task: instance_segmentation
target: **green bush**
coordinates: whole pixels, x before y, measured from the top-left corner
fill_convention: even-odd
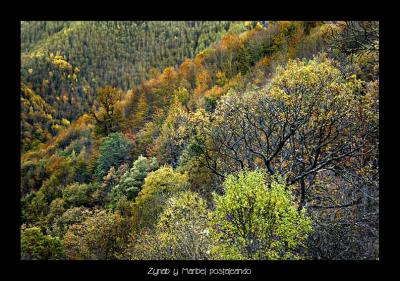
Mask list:
[[[92,190],[91,185],[85,184],[73,183],[65,188],[62,193],[63,193],[63,198],[68,206],[80,206],[84,205],[86,206],[91,204],[93,200],[92,199]]]
[[[215,203],[215,210],[212,215],[212,237],[214,244],[211,254],[217,259],[266,259],[270,260],[283,259],[301,259],[300,250],[312,229],[311,222],[304,209],[299,213],[293,201],[290,187],[278,181],[272,180],[268,187],[264,173],[258,171],[246,172],[228,176],[224,182],[225,195],[214,195]]]
[[[21,260],[47,260],[62,259],[64,256],[64,252],[62,242],[58,237],[53,237],[42,233],[39,227],[26,227],[24,224],[21,229]]]

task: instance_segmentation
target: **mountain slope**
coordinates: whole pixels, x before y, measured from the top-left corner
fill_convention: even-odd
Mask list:
[[[155,22],[65,22],[49,24],[31,23],[23,22],[21,26],[22,48],[22,68],[28,68],[32,66],[32,62],[29,58],[36,54],[45,57],[51,53],[64,56],[71,64],[80,66],[82,77],[88,83],[94,86],[101,86],[105,84],[117,85],[127,91],[134,83],[138,83],[150,77],[149,69],[153,68],[162,69],[168,66],[178,64],[185,58],[192,56],[218,40],[230,27],[231,22],[166,22],[159,21]]]
[[[36,120],[42,120],[48,126],[53,122],[60,126],[67,122],[60,117],[71,109],[77,115],[90,107],[90,114],[83,114],[55,136],[24,153],[21,158],[21,249],[23,259],[169,259],[232,259],[379,259],[379,24],[375,22],[280,22],[238,23],[216,43],[184,61],[178,66],[173,64],[127,91],[122,91],[119,85],[104,87],[95,96],[91,94],[93,107],[83,103],[88,97],[77,100],[81,70],[69,57],[54,54],[45,58],[46,67],[44,78],[31,69],[26,70],[31,82],[22,83],[23,117],[27,122],[25,139],[36,131]],[[60,35],[55,25],[49,32],[31,38],[29,42],[38,46]],[[269,199],[268,191],[274,192],[274,200]],[[35,79],[41,83],[31,89]],[[299,215],[308,220],[298,220]],[[41,60],[40,55],[31,59]]]
[[[184,59],[192,56],[217,41],[231,26],[232,22],[95,22],[85,21],[45,22],[21,22],[21,80],[28,87],[54,108],[54,117],[60,120],[65,119],[69,121],[75,120],[83,114],[88,113],[92,106],[97,89],[106,85],[111,85],[126,90],[148,78],[157,76],[164,67],[181,63]],[[36,128],[42,131],[48,131],[47,121],[38,119]],[[49,136],[57,134],[57,130],[50,130],[51,134],[46,137],[35,138],[29,135],[24,140],[45,141]],[[23,117],[24,123],[29,117],[29,110]],[[32,146],[27,142],[23,149],[27,149]]]

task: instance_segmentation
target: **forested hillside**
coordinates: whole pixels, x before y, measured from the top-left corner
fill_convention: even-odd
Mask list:
[[[21,70],[22,142],[26,147],[21,159],[21,204],[22,208],[21,259],[312,259],[379,259],[379,22],[311,22],[265,21],[227,23],[207,22],[80,23],[76,22],[22,23],[22,58],[31,56]],[[72,92],[86,86],[90,89],[92,100]],[[42,83],[48,76],[52,71],[54,90],[46,90]],[[67,100],[76,117],[64,115],[68,111],[57,98]],[[97,60],[101,66],[93,62],[97,47],[108,51]],[[94,31],[97,44],[89,47],[86,40]],[[142,63],[128,68],[129,60],[136,61],[139,56]],[[128,47],[117,42],[131,42]]]
[[[58,121],[64,119],[72,121],[91,109],[97,88],[107,85],[111,85],[126,91],[145,80],[155,76],[166,67],[180,64],[186,58],[190,58],[200,51],[216,42],[231,26],[232,22],[166,22],[162,21],[142,22],[87,22],[75,21],[56,22],[35,21],[21,23],[21,78],[24,84],[24,88],[28,88],[40,96],[54,109],[54,113],[50,115],[54,122],[49,127],[48,118],[42,122],[37,116],[33,116],[34,121],[23,118],[27,122],[26,126],[36,126],[37,135],[28,135],[24,140],[22,149],[26,151],[56,134],[65,125]]]

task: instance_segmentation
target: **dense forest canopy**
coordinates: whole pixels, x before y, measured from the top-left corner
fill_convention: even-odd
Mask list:
[[[196,21],[188,22],[184,21],[168,22],[163,21],[119,22],[45,21],[34,21],[30,22],[21,22],[21,78],[24,89],[29,89],[43,98],[52,112],[45,113],[51,116],[27,118],[23,115],[25,133],[22,150],[27,150],[57,134],[59,130],[65,126],[65,120],[72,121],[88,111],[92,107],[95,97],[97,88],[109,85],[127,91],[145,80],[155,76],[166,67],[179,65],[186,58],[191,58],[197,53],[216,42],[235,24],[231,22],[204,22]]]
[[[245,22],[21,22],[21,204],[22,210],[21,259],[215,259],[379,259],[379,23],[370,21],[301,22],[297,21],[249,21]]]

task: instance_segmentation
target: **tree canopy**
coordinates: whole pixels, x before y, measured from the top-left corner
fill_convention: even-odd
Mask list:
[[[317,260],[379,259],[379,164],[380,126],[379,111],[380,80],[379,75],[379,23],[375,21],[321,21],[155,22],[139,21],[77,22],[21,22],[21,249],[21,259],[150,260],[164,259],[203,260],[213,259],[266,260],[312,259]]]

